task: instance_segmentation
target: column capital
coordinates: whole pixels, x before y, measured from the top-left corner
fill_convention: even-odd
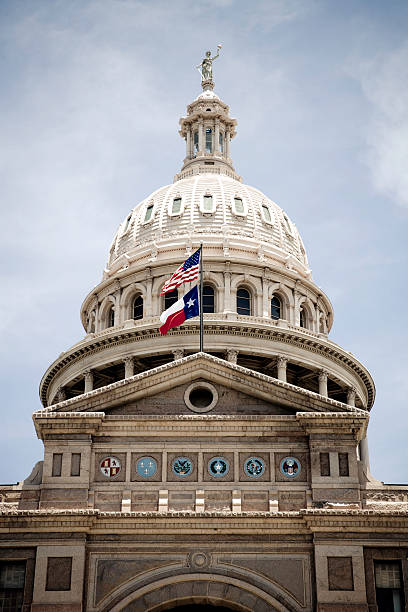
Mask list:
[[[183,358],[184,356],[184,349],[173,349],[172,351],[174,358],[175,361]]]
[[[321,369],[319,372],[318,376],[319,382],[323,382],[327,381],[328,375],[328,371],[324,369]]]
[[[277,366],[280,368],[286,368],[287,366],[288,360],[287,358],[282,356],[278,356],[277,359]]]
[[[63,386],[59,386],[61,387],[58,387],[56,395],[56,402],[58,403],[64,401],[66,398],[66,392],[64,387]]]
[[[228,362],[235,364],[237,363],[237,359],[239,352],[238,350],[232,349],[227,349],[226,354],[226,358]]]

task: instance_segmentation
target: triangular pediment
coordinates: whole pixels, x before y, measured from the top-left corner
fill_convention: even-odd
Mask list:
[[[367,414],[360,410],[301,388],[205,353],[198,353],[164,365],[43,409],[37,413],[58,412],[103,412],[107,414],[169,414],[191,414],[195,412],[207,412],[207,410],[191,410],[186,402],[186,393],[188,388],[209,386],[210,393],[216,388],[217,401],[210,413],[218,414],[294,414],[298,412],[346,412]]]

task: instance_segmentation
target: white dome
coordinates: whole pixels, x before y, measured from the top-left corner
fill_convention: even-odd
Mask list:
[[[203,240],[205,244],[226,243],[230,246],[241,244],[245,250],[249,249],[257,252],[260,259],[285,266],[297,271],[303,276],[310,277],[305,249],[296,227],[280,207],[257,189],[246,185],[211,168],[211,172],[197,174],[161,188],[154,192],[137,206],[119,227],[111,246],[106,273],[110,275],[125,265],[129,259],[136,260],[138,251],[146,252],[147,248],[160,252],[161,247],[167,247],[171,241],[184,239],[193,244]],[[207,211],[204,205],[204,196],[212,196],[212,210],[208,210],[209,200],[206,201]],[[173,200],[181,197],[181,205],[178,201],[173,208]],[[179,212],[174,210],[180,206]]]

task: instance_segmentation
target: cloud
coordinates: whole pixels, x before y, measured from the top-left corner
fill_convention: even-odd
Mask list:
[[[360,82],[364,93],[371,106],[371,113],[367,127],[367,142],[370,148],[367,159],[375,189],[393,200],[401,206],[408,207],[408,44],[386,55],[381,56],[370,62],[360,65],[354,73]]]

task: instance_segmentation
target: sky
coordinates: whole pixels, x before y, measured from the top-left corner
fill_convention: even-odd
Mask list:
[[[188,105],[200,92],[200,76],[195,68],[207,50],[222,44],[221,56],[214,64],[215,91],[230,107],[231,115],[238,120],[237,136],[230,145],[235,168],[245,182],[258,188],[285,210],[301,232],[315,281],[332,300],[335,322],[329,338],[356,356],[370,371],[378,388],[368,433],[372,475],[388,483],[408,483],[407,265],[408,239],[408,2],[392,0],[188,0],[0,0],[0,112],[1,256],[0,345],[2,403],[0,410],[0,483],[14,483],[25,478],[42,455],[42,445],[36,438],[31,416],[39,407],[38,384],[49,363],[84,336],[78,313],[83,299],[101,279],[113,235],[130,210],[160,186],[171,183],[182,164],[185,143],[178,134],[178,121]]]

